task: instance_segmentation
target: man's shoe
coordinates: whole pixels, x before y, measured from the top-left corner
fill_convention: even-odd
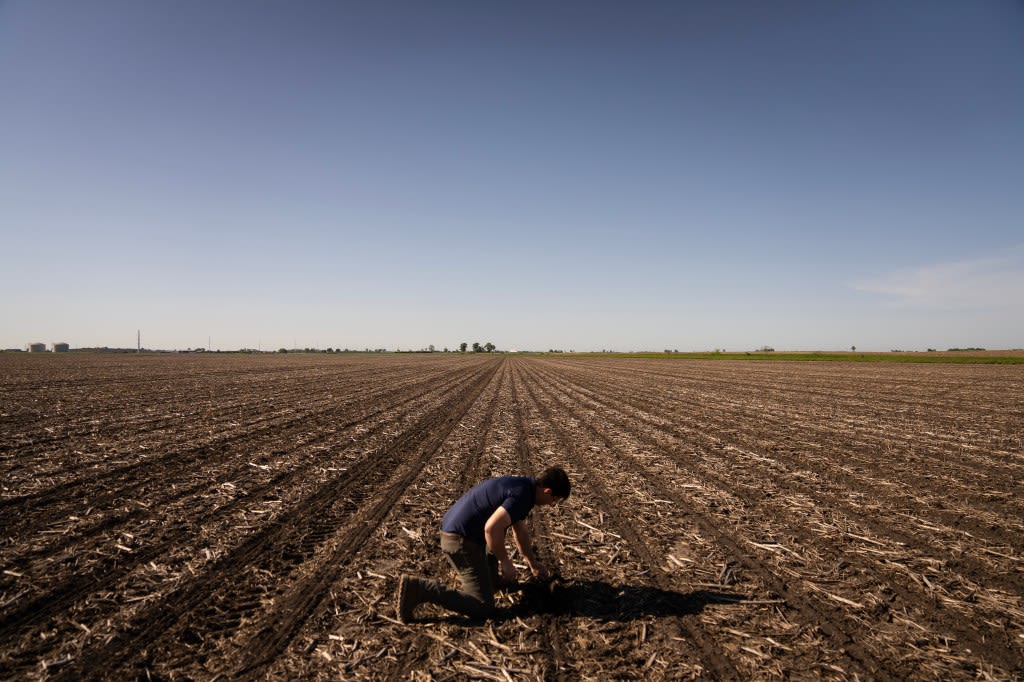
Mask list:
[[[423,592],[422,587],[417,578],[405,575],[404,574],[400,579],[398,593],[398,604],[397,608],[398,618],[402,623],[410,623],[413,619],[413,613],[415,609],[423,600]]]

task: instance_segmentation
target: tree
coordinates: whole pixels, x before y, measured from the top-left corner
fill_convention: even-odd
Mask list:
[[[472,349],[474,353],[480,353],[482,349],[479,343],[480,342],[474,342],[472,345]]]
[[[467,349],[467,344],[466,342],[462,342],[459,347],[460,352],[461,352],[465,353]]]
[[[851,346],[851,352],[855,352],[856,350],[856,346]]]
[[[489,342],[487,342],[484,346],[484,350],[489,353],[494,351],[496,347],[493,343]]]

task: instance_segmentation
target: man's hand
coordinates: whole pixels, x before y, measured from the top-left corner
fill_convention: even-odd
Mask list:
[[[550,573],[546,566],[537,559],[534,551],[532,538],[525,519],[512,525],[512,531],[515,541],[520,553],[526,561],[533,576],[543,580],[549,577]]]
[[[516,581],[517,577],[517,571],[511,559],[506,557],[500,561],[500,576],[503,581],[511,583]]]

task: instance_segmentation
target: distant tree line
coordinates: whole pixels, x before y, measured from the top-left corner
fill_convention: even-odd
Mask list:
[[[478,342],[473,342],[472,347],[472,352],[476,353],[485,352],[490,353],[496,351],[496,347],[492,342],[487,342],[482,345]],[[465,353],[468,346],[467,342],[462,342],[459,346],[459,351]]]

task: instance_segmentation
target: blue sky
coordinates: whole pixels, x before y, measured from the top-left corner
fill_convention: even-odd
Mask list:
[[[831,349],[1024,348],[1024,4],[1017,2],[420,2],[35,2],[6,0],[0,11],[0,348],[60,340],[82,346],[133,346],[137,329],[152,348],[322,347],[453,348],[465,340],[518,349]]]

